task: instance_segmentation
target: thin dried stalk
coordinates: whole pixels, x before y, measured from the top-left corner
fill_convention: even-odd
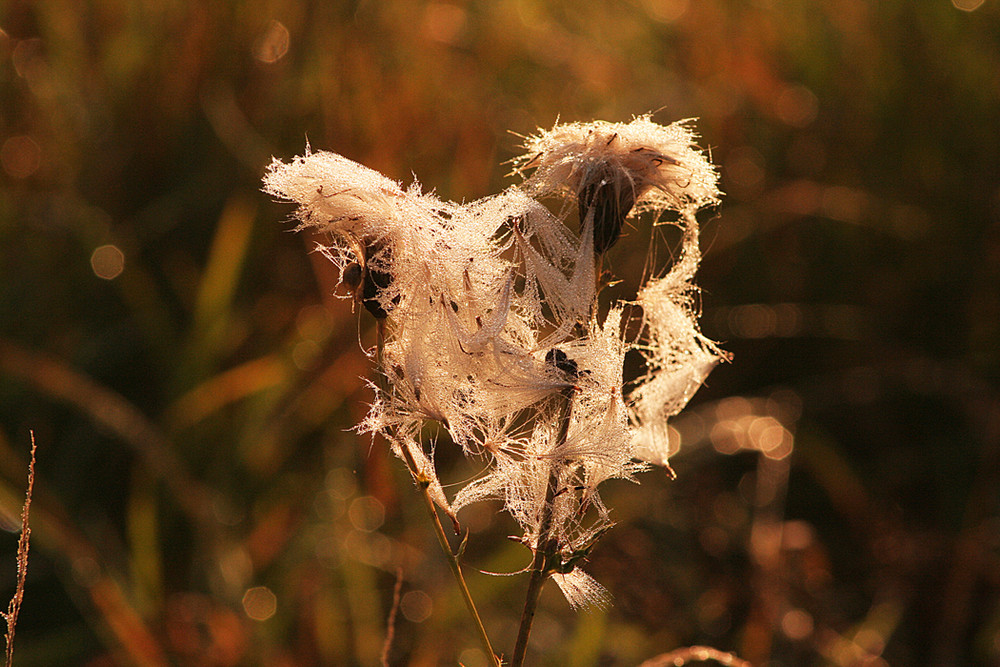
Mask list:
[[[521,667],[524,661],[529,636],[543,584],[550,575],[549,566],[549,552],[554,551],[550,536],[551,524],[551,508],[557,484],[554,471],[549,480],[546,498],[538,540],[533,559],[530,572],[530,577],[518,635],[512,657],[511,667]]]
[[[457,555],[452,549],[429,491],[431,481],[414,459],[406,443],[397,442],[397,447],[402,453],[407,467],[413,477],[420,492],[425,507],[432,522],[439,545],[447,560],[467,608],[474,622],[482,647],[486,651],[490,664],[494,667],[500,667],[500,661],[494,651],[480,615],[465,581]],[[383,395],[388,396],[385,377],[382,370],[384,343],[384,320],[377,320],[377,357],[376,364],[378,369],[376,373]]]
[[[412,458],[407,447],[403,443],[400,446],[406,457],[407,466],[414,475],[426,508],[431,518],[440,547],[447,559],[452,572],[469,612],[472,617],[483,648],[486,652],[491,665],[495,667],[500,667],[500,662],[493,649],[482,620],[464,578],[457,555],[452,551],[439,516],[428,491],[430,481],[424,474],[420,473],[416,463]]]
[[[6,667],[12,667],[13,663],[14,638],[17,621],[24,595],[28,558],[30,534],[29,514],[35,475],[35,459],[36,445],[33,432],[31,432],[31,447],[27,481],[26,497],[21,516],[21,532],[18,544],[17,557],[17,580],[15,592],[9,604],[7,611],[3,614],[7,627],[5,636],[6,650]]]

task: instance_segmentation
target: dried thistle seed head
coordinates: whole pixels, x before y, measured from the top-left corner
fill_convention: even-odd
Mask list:
[[[655,123],[646,114],[626,123],[593,122],[561,124],[530,137],[525,142],[525,154],[514,160],[515,171],[523,175],[534,170],[524,183],[525,189],[534,196],[564,196],[578,199],[584,189],[604,180],[614,183],[612,192],[621,197],[623,192],[631,192],[635,212],[650,210],[679,210],[689,203],[699,207],[718,202],[717,173],[707,158],[696,146],[696,137],[687,120],[664,126]]]
[[[551,555],[555,579],[573,606],[605,603],[607,593],[579,568],[595,540],[613,523],[597,489],[608,478],[630,479],[649,462],[666,463],[666,419],[683,406],[721,354],[698,330],[694,278],[699,262],[696,209],[718,201],[717,176],[686,121],[662,127],[644,116],[627,123],[600,122],[560,125],[526,140],[527,155],[516,161],[519,174],[531,173],[523,185],[466,205],[444,202],[414,186],[406,188],[339,155],[310,152],[286,165],[275,160],[265,179],[266,191],[297,203],[300,223],[331,234],[332,243],[319,249],[340,268],[343,281],[367,310],[385,322],[381,364],[388,383],[375,389],[375,400],[359,431],[385,433],[400,456],[407,455],[431,484],[434,502],[452,512],[476,500],[498,499],[523,531],[522,543]],[[642,312],[642,336],[637,340],[623,338],[623,304],[596,310],[598,257],[617,243],[628,216],[644,211],[664,212],[677,211],[676,222],[685,232],[681,250],[670,267],[653,266],[634,303]],[[457,492],[450,504],[435,476],[433,443],[425,453],[419,436],[428,422],[439,422],[465,453],[488,461],[486,473]],[[625,401],[621,388],[625,353],[638,348],[647,361],[648,371]],[[580,234],[574,235],[563,222],[574,203],[580,212]],[[554,213],[537,200],[554,194],[568,202]]]

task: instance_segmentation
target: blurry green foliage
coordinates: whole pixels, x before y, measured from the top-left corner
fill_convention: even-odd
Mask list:
[[[378,664],[398,569],[404,580],[392,664],[475,664],[474,638],[402,468],[382,448],[347,431],[363,415],[370,336],[336,292],[336,274],[285,221],[290,211],[259,194],[259,178],[271,155],[289,158],[311,143],[457,200],[482,197],[510,183],[502,162],[516,154],[517,136],[561,120],[620,119],[653,110],[662,122],[695,115],[729,196],[704,233],[704,329],[736,354],[734,363],[717,369],[678,428],[686,437],[673,483],[656,473],[611,489],[608,501],[620,523],[596,551],[590,570],[617,598],[609,612],[574,615],[556,594],[544,596],[532,647],[535,664],[633,664],[682,645],[707,644],[768,664],[995,664],[1000,658],[1000,401],[1000,4],[975,1],[632,0],[628,2],[243,2],[7,0],[0,8],[0,501],[5,529],[16,530],[30,428],[39,442],[32,557],[17,637],[18,665],[263,665]],[[795,448],[784,469],[755,454],[721,455],[719,434],[745,406],[724,398],[779,397],[794,408]],[[470,570],[515,571],[528,563],[523,547],[505,542],[505,520],[484,507],[461,517],[473,532],[466,557]],[[469,574],[497,647],[511,645],[523,580]],[[626,278],[642,264],[644,234],[636,231],[616,247],[611,267]],[[783,528],[778,569],[765,560],[755,539],[774,526]],[[3,589],[13,591],[15,534],[0,549]],[[442,446],[458,480],[476,471]],[[781,493],[762,501],[769,478]]]

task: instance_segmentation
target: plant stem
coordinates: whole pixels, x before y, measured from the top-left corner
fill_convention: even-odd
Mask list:
[[[551,559],[557,556],[557,544],[550,538],[554,502],[559,482],[555,466],[551,464],[546,493],[539,520],[539,530],[530,572],[530,577],[518,635],[512,657],[510,667],[521,667],[525,658],[528,639],[543,585],[552,572]],[[571,414],[571,388],[561,394],[560,430],[556,442],[556,450],[565,443],[569,427]]]
[[[422,472],[406,444],[397,440],[395,444],[401,450],[405,462],[419,489],[424,505],[433,524],[440,548],[446,557],[468,610],[474,621],[480,641],[493,667],[500,667],[500,662],[495,653],[473,599],[464,578],[457,555],[452,549],[429,491],[430,479]],[[385,375],[382,371],[384,340],[384,320],[377,320],[377,367],[378,385],[384,397],[388,398]]]
[[[470,592],[465,581],[457,555],[452,551],[439,516],[428,491],[429,481],[425,476],[414,469],[415,463],[404,446],[407,458],[407,463],[416,474],[417,485],[420,489],[424,504],[432,520],[440,547],[446,556],[467,608],[475,623],[478,634],[483,647],[486,652],[491,664],[495,667],[500,667],[500,662],[494,651]]]
[[[556,475],[553,470],[549,477],[545,503],[542,512],[538,540],[531,567],[531,572],[519,631],[511,661],[511,667],[521,667],[525,657],[528,639],[543,584],[550,574],[549,565],[549,554],[552,550],[549,537],[552,516],[551,507],[555,494],[557,483]]]

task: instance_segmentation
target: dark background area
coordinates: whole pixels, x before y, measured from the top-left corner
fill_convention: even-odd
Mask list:
[[[272,155],[288,160],[311,143],[461,202],[489,195],[514,182],[506,173],[522,136],[557,121],[626,120],[649,111],[662,124],[692,116],[722,175],[723,205],[704,219],[701,283],[704,332],[732,353],[674,424],[681,443],[672,483],[658,470],[607,488],[605,498],[619,524],[603,539],[587,568],[616,600],[608,611],[572,612],[552,585],[543,595],[528,661],[541,665],[630,665],[693,643],[735,652],[759,665],[990,665],[1000,663],[1000,11],[997,0],[800,1],[632,0],[625,2],[244,2],[8,0],[0,8],[0,479],[0,595],[14,594],[16,541],[32,431],[38,446],[31,557],[14,654],[18,665],[378,665],[397,576],[402,578],[391,664],[482,664],[469,623],[404,468],[383,446],[348,430],[365,414],[371,331],[336,294],[336,272],[287,221],[291,210],[260,193],[260,178]],[[476,570],[515,572],[529,561],[507,518],[484,506],[466,510],[468,577],[497,648],[510,653],[526,578],[481,576]],[[623,276],[643,261],[646,236],[637,228],[611,252],[610,267]],[[458,481],[477,469],[441,446],[442,465]],[[786,451],[760,453],[775,423]]]

